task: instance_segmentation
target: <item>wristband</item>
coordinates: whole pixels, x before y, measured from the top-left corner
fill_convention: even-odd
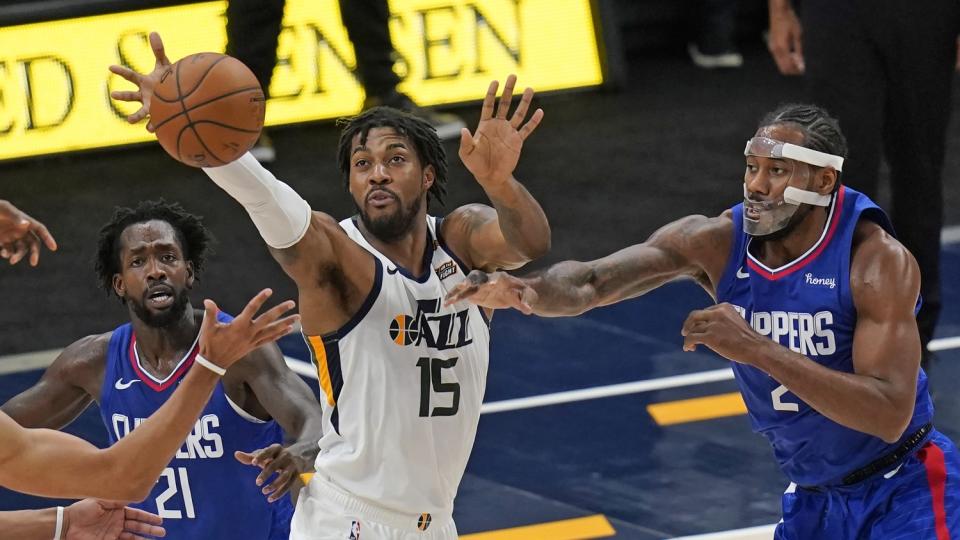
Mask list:
[[[226,370],[214,364],[201,355],[197,354],[194,361],[197,363],[213,372],[219,376],[225,376]]]
[[[64,510],[64,506],[58,506],[57,508],[56,525],[54,537],[54,540],[61,540],[63,526]]]

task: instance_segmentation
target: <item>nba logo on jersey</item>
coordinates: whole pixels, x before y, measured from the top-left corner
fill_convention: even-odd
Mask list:
[[[350,534],[347,540],[360,540],[360,521],[353,520],[351,526]]]

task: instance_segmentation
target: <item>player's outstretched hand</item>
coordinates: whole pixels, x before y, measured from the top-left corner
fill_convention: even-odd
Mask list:
[[[8,260],[11,265],[17,263],[29,253],[29,261],[31,266],[36,266],[39,261],[41,243],[50,250],[55,251],[58,247],[53,237],[42,223],[31,217],[7,201],[0,199],[0,257]]]
[[[144,540],[165,537],[165,529],[161,526],[162,520],[159,516],[142,510],[126,507],[121,503],[89,499],[84,499],[64,509],[64,528],[63,537],[67,540]]]
[[[268,497],[268,502],[272,503],[279,499],[288,492],[301,473],[308,471],[308,464],[300,463],[298,459],[284,447],[276,443],[264,448],[250,452],[235,451],[235,458],[243,464],[258,467],[262,469],[256,480],[256,484],[261,487],[262,493]],[[276,477],[268,484],[264,485],[275,473]]]
[[[511,74],[506,81],[502,95],[494,113],[494,109],[499,82],[495,80],[490,83],[482,107],[480,120],[476,130],[472,135],[467,128],[462,128],[459,155],[461,160],[474,177],[484,186],[505,181],[509,179],[517,165],[524,141],[538,126],[544,115],[543,110],[538,108],[524,124],[534,92],[530,87],[526,88],[518,106],[511,117],[507,119],[517,77]]]
[[[294,326],[299,320],[299,315],[294,314],[281,318],[282,315],[295,307],[295,302],[288,300],[270,309],[258,317],[254,317],[272,293],[272,289],[264,289],[249,301],[241,313],[229,323],[218,322],[216,315],[219,309],[211,299],[204,300],[205,314],[200,333],[200,354],[221,368],[226,369],[240,359],[259,346],[277,339],[293,331]]]
[[[165,74],[171,71],[171,62],[166,56],[161,38],[157,32],[150,32],[149,41],[156,60],[154,70],[148,74],[141,74],[125,66],[111,65],[108,69],[113,73],[119,75],[137,86],[137,91],[111,91],[111,97],[121,101],[138,102],[143,105],[135,112],[127,117],[127,121],[132,124],[138,123],[149,116],[149,109],[155,86],[159,84]],[[153,132],[155,127],[148,121],[147,130]]]
[[[532,306],[536,301],[538,297],[537,293],[530,287],[523,280],[502,272],[487,273],[479,270],[473,270],[464,280],[449,291],[445,298],[444,305],[448,306],[464,300],[486,308],[495,309],[512,308],[520,311],[528,315],[533,312]]]

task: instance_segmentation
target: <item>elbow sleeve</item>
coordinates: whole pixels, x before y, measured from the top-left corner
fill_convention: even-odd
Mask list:
[[[277,179],[272,173],[261,166],[251,154],[247,153],[235,161],[220,167],[202,169],[206,174],[221,188],[243,205],[266,243],[273,248],[282,249],[295,245],[305,235],[311,221],[311,210],[307,202],[296,193],[291,187]]]

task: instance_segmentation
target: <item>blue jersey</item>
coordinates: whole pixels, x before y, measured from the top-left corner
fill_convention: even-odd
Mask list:
[[[249,415],[227,397],[222,384],[218,382],[210,400],[197,421],[193,431],[164,471],[146,500],[135,506],[157,514],[163,518],[168,538],[213,540],[226,539],[288,539],[293,508],[287,496],[270,505],[255,483],[259,468],[241,464],[234,458],[234,450],[249,451],[282,442],[283,432],[274,420],[265,422]],[[111,337],[100,399],[101,416],[113,444],[151,415],[168,400],[191,365],[198,350],[198,342],[165,380],[158,380],[143,369],[138,358],[132,326],[128,323],[116,329]],[[228,322],[231,317],[222,314],[217,318]]]
[[[717,289],[717,301],[732,303],[756,331],[830,369],[853,373],[852,348],[857,316],[850,285],[851,248],[855,229],[861,218],[873,221],[893,235],[892,228],[885,214],[868,197],[842,185],[833,196],[825,229],[816,243],[801,257],[779,268],[768,268],[749,252],[750,238],[742,229],[743,204],[733,207],[734,240],[731,253]],[[748,365],[733,363],[733,370],[748,410],[753,429],[768,438],[782,471],[795,483],[808,486],[837,484],[846,475],[895,450],[903,441],[889,444],[877,437],[842,426],[811,408],[765,372]],[[905,432],[904,439],[932,419],[933,409],[928,393],[925,372],[919,373],[913,418]]]

